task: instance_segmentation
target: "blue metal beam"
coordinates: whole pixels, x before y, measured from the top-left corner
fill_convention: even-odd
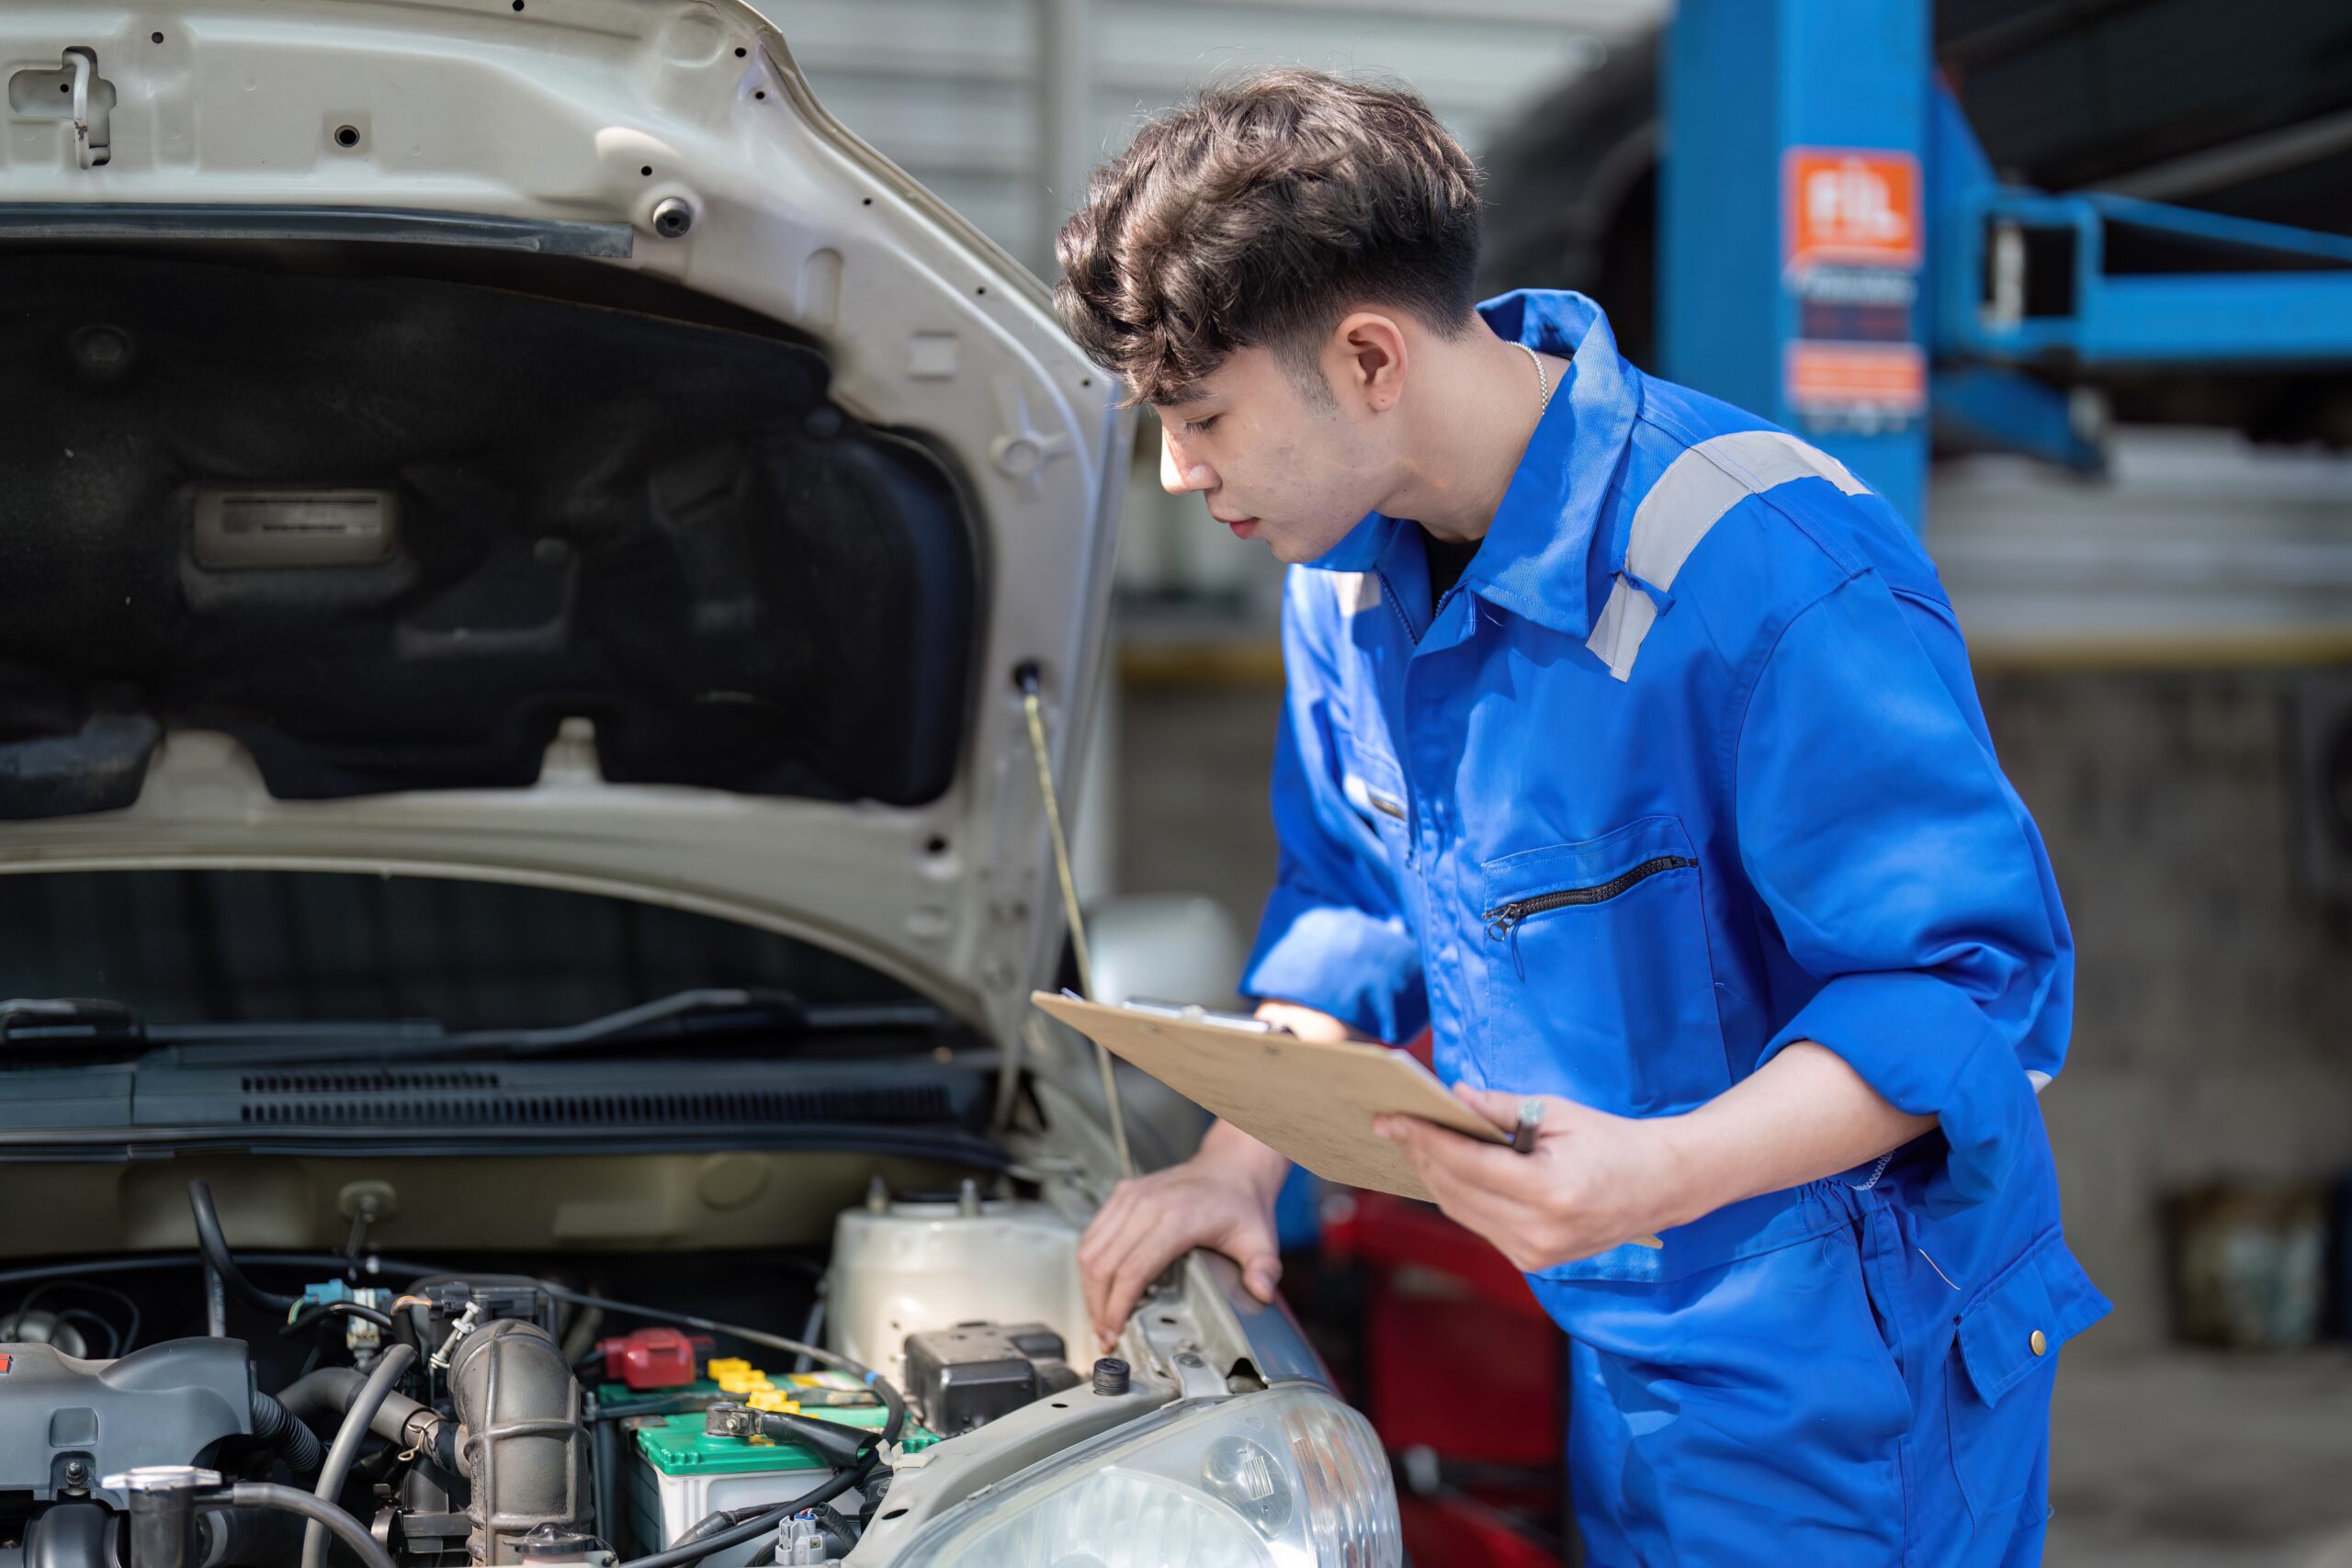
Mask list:
[[[1663,372],[1798,431],[1837,457],[1917,524],[1922,520],[1928,453],[1925,175],[1932,75],[1928,0],[1682,0],[1668,36],[1662,92],[1667,130],[1661,175],[1660,355]]]

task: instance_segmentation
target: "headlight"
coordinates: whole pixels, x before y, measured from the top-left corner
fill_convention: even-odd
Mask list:
[[[1363,1417],[1317,1386],[1286,1384],[1205,1404],[1177,1407],[1082,1445],[954,1508],[914,1541],[900,1561],[904,1568],[1400,1568],[1403,1550],[1395,1487],[1382,1448]]]

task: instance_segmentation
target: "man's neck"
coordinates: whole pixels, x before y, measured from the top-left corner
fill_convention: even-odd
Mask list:
[[[1468,541],[1483,538],[1494,519],[1541,417],[1543,386],[1527,353],[1516,344],[1482,330],[1461,344],[1448,344],[1439,364],[1426,365],[1413,434],[1416,456],[1407,464],[1405,480],[1382,510],[1388,515],[1411,518],[1438,539]],[[1555,395],[1565,374],[1566,361],[1546,355],[1544,367]]]

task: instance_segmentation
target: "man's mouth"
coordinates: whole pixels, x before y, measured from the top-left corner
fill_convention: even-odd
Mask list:
[[[1247,539],[1253,536],[1260,520],[1255,517],[1229,518],[1212,513],[1214,518],[1229,528],[1238,538]]]

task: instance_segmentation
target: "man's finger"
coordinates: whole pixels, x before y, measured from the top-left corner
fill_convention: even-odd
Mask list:
[[[1257,1252],[1236,1259],[1241,1268],[1244,1285],[1259,1301],[1272,1303],[1283,1270],[1279,1258],[1271,1252]]]
[[[1099,1322],[1105,1309],[1110,1275],[1118,1261],[1136,1244],[1138,1229],[1149,1228],[1132,1183],[1121,1183],[1082,1236],[1077,1256],[1090,1320]]]
[[[1133,1303],[1122,1308],[1115,1300],[1118,1280],[1139,1255],[1170,1245],[1164,1235],[1175,1224],[1171,1216],[1136,1213],[1130,1215],[1119,1231],[1109,1239],[1085,1276],[1090,1314],[1097,1327],[1114,1337]]]
[[[1458,1081],[1453,1088],[1453,1094],[1466,1105],[1501,1131],[1508,1133],[1516,1129],[1520,1106],[1529,1096],[1477,1088]]]
[[[1385,1134],[1397,1144],[1427,1180],[1434,1169],[1452,1180],[1501,1195],[1522,1198],[1533,1197],[1542,1183],[1539,1172],[1524,1157],[1498,1145],[1481,1143],[1454,1131],[1410,1117],[1386,1117]]]
[[[1111,1276],[1106,1292],[1106,1310],[1102,1320],[1096,1325],[1098,1337],[1106,1347],[1113,1344],[1147,1288],[1185,1247],[1169,1243],[1168,1227],[1154,1227],[1146,1237],[1147,1245],[1138,1246],[1123,1258]]]

